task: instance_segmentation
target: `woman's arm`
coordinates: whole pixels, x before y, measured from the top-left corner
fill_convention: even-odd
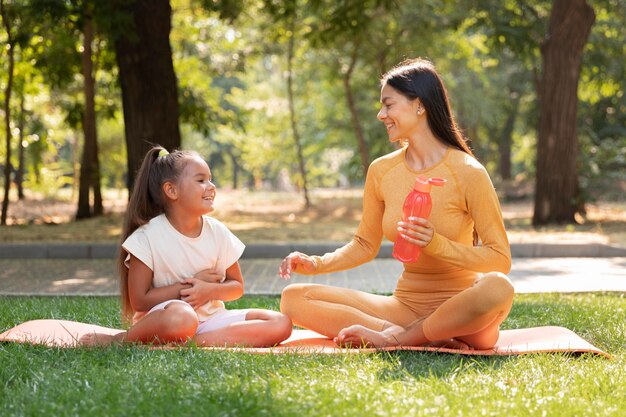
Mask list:
[[[360,224],[351,242],[336,250],[321,256],[311,256],[298,252],[293,252],[283,260],[279,269],[279,276],[285,279],[290,278],[291,271],[302,274],[316,274],[334,272],[353,268],[370,261],[375,258],[382,242],[382,222],[384,211],[384,202],[380,196],[375,163],[373,163],[368,171],[365,184],[363,199],[363,210]]]
[[[184,280],[183,283],[188,287],[180,291],[180,295],[182,300],[189,303],[194,309],[213,300],[231,301],[238,299],[243,295],[244,283],[239,263],[236,262],[225,270],[225,280],[218,282],[209,282],[204,279],[196,277]]]
[[[153,288],[153,271],[136,257],[130,254],[130,262],[128,276],[128,286],[130,303],[134,311],[139,312],[146,312],[156,305],[164,301],[180,298],[180,291],[190,286],[182,283],[178,283],[158,288]]]

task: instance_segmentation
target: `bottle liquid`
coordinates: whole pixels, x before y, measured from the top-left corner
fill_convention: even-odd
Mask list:
[[[421,176],[417,178],[413,188],[406,198],[403,207],[403,214],[402,221],[408,223],[408,218],[413,217],[428,218],[432,208],[432,202],[430,194],[431,186],[443,186],[446,180],[441,178],[428,178]],[[421,248],[417,245],[408,241],[398,233],[394,246],[392,254],[394,258],[404,263],[410,263],[417,262],[419,257]]]

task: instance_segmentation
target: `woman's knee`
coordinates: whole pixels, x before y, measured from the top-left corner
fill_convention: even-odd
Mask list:
[[[499,306],[511,306],[515,292],[514,287],[510,279],[505,274],[498,272],[491,272],[483,276],[478,283],[484,295],[481,304],[486,308],[491,308]]]
[[[304,295],[306,290],[309,285],[307,284],[291,284],[284,288],[281,295],[280,306],[280,311],[285,315],[291,317],[293,313],[297,311],[297,307],[304,301]]]

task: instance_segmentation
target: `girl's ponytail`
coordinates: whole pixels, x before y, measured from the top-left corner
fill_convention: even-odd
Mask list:
[[[125,264],[128,253],[122,248],[121,244],[138,228],[144,224],[148,223],[152,218],[162,213],[163,209],[162,205],[155,202],[151,196],[150,183],[150,179],[152,168],[160,153],[166,149],[156,145],[147,152],[137,173],[125,215],[119,248],[117,266],[120,279],[120,287],[122,318],[124,322],[131,323],[133,311],[130,301],[128,291],[128,269]]]
[[[128,294],[128,269],[124,263],[128,254],[121,245],[133,232],[153,218],[165,212],[166,201],[161,186],[168,181],[177,182],[183,171],[188,157],[198,155],[194,152],[176,150],[170,154],[166,149],[160,146],[154,146],[146,154],[136,176],[124,220],[117,265],[120,278],[120,288],[122,308],[122,318],[126,323],[131,321],[133,311]]]

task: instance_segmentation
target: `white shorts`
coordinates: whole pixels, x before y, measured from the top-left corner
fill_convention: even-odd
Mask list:
[[[220,309],[206,320],[200,322],[196,331],[196,334],[200,334],[219,329],[227,326],[233,323],[244,321],[246,320],[246,316],[250,309],[238,309],[234,310]],[[171,303],[180,303],[192,307],[184,301],[180,300],[167,300],[151,308],[146,315],[158,310],[162,310]]]

